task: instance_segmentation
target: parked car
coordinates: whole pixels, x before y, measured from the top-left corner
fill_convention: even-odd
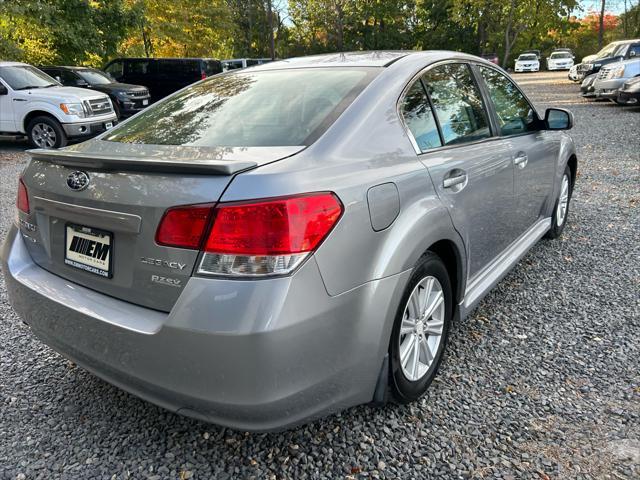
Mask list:
[[[568,75],[568,79],[575,82],[581,81],[582,76],[578,74],[578,65],[574,64],[570,69]]]
[[[69,140],[86,139],[110,128],[118,122],[108,97],[101,93],[79,88],[62,86],[47,74],[28,64],[16,62],[0,62],[0,133],[9,134],[26,135],[33,146],[37,148],[58,148],[66,145]]]
[[[531,54],[535,55],[538,60],[541,60],[542,58],[541,51],[537,49],[533,49],[531,50],[526,50],[521,53],[524,54]]]
[[[593,85],[596,98],[608,99],[616,101],[618,97],[618,91],[628,79],[640,76],[640,57],[607,65],[602,68],[597,75]]]
[[[108,63],[103,69],[106,72],[118,82],[146,86],[149,91],[152,103],[161,99],[193,83],[219,73],[223,71],[221,62],[215,59],[205,58],[118,58]]]
[[[573,67],[574,63],[573,57],[570,52],[562,51],[556,51],[551,53],[549,57],[547,57],[547,68],[549,71],[562,70],[569,70]]]
[[[572,139],[562,131],[572,128],[572,114],[552,107],[542,117],[508,73],[481,58],[456,52],[347,52],[292,59],[216,76],[189,87],[95,139],[60,151],[35,151],[19,181],[17,217],[0,252],[10,303],[38,337],[78,364],[126,390],[179,413],[244,430],[281,429],[352,405],[393,398],[404,404],[417,399],[426,391],[441,362],[453,319],[465,317],[541,237],[557,238],[565,228],[578,163]]]
[[[232,70],[241,69],[270,62],[273,60],[270,58],[258,58],[256,59],[244,58],[241,59],[232,59],[222,60],[222,65],[223,71],[227,71]]]
[[[631,79],[628,79],[618,91],[618,95],[616,100],[618,104],[625,105],[638,105],[640,102],[640,77],[636,77]]]
[[[540,67],[540,63],[538,58],[535,54],[531,53],[524,53],[517,58],[515,62],[515,72],[535,72],[539,71]]]
[[[586,98],[595,98],[595,93],[594,84],[598,74],[592,74],[586,77],[585,77],[581,84],[581,88],[580,86],[582,96]]]
[[[487,54],[482,54],[481,57],[482,58],[494,64],[499,65],[499,56],[495,53],[485,53]]]
[[[110,98],[115,111],[119,119],[128,117],[142,110],[149,105],[150,97],[148,89],[143,86],[121,83],[117,82],[106,73],[96,69],[84,67],[56,66],[39,67],[39,68],[65,86],[73,86],[89,88],[107,94]]]
[[[599,72],[601,68],[605,65],[640,56],[640,39],[626,40],[613,42],[608,45],[597,54],[595,58],[585,62],[584,60],[578,67],[578,72],[583,78],[589,75]]]

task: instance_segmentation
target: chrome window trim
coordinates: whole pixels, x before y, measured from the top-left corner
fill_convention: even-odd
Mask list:
[[[538,111],[529,98],[523,91],[518,84],[511,79],[507,72],[498,66],[489,62],[470,59],[448,59],[435,62],[426,66],[411,77],[403,89],[396,102],[396,113],[405,132],[416,154],[419,156],[448,149],[464,147],[515,137],[534,134],[538,134],[543,130],[538,130],[503,136],[498,132],[492,131],[491,136],[483,139],[452,145],[445,145],[429,149],[423,152],[419,147],[416,140],[406,122],[401,110],[402,103],[408,91],[413,85],[417,81],[428,71],[440,65],[455,63],[467,64],[469,67],[474,66],[490,68],[506,76],[507,79],[513,83],[528,103],[536,115],[539,121],[542,121]],[[484,105],[486,99],[482,87],[476,83],[476,86],[480,91],[483,101],[483,107],[492,130],[493,117],[488,105]],[[473,71],[471,72],[475,84],[476,80]],[[435,112],[432,111],[435,118]]]
[[[484,143],[500,138],[492,131],[489,137],[478,140],[452,145],[443,145],[439,147],[434,147],[423,152],[419,147],[416,140],[408,126],[405,120],[401,110],[402,103],[408,91],[413,85],[417,81],[428,71],[439,66],[449,64],[462,64],[466,65],[470,68],[472,63],[476,63],[484,65],[484,63],[466,59],[445,59],[428,65],[412,76],[403,89],[396,102],[396,113],[399,118],[400,122],[412,145],[415,152],[418,156],[447,149],[464,147]],[[483,109],[487,118],[488,123],[488,127],[492,130],[491,120],[491,116],[490,112],[485,104],[485,100],[481,87],[477,85],[475,77],[472,70],[470,69],[470,74],[475,85],[478,89],[483,102]],[[436,118],[436,112],[432,110],[432,114]]]

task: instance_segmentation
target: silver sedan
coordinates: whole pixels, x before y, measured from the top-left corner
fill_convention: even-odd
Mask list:
[[[78,364],[127,391],[176,412],[239,429],[252,430],[282,429],[359,403],[416,400],[425,392],[441,364],[453,320],[465,316],[541,237],[558,238],[566,224],[578,165],[575,148],[565,131],[573,126],[570,112],[550,108],[541,116],[515,82],[498,66],[473,56],[447,51],[332,54],[286,60],[211,77],[172,95],[93,140],[60,150],[35,150],[19,182],[16,220],[0,253],[11,304],[40,339]]]

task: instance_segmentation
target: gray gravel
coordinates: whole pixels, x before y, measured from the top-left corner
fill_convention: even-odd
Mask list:
[[[0,479],[64,479],[311,478],[490,478],[534,479],[563,478],[623,479],[640,478],[640,238],[640,151],[638,147],[640,108],[623,108],[607,103],[588,103],[577,96],[578,88],[561,73],[521,75],[517,78],[541,107],[555,105],[572,109],[577,119],[573,135],[578,148],[580,171],[567,230],[561,240],[540,242],[469,318],[455,326],[443,368],[425,398],[412,406],[358,407],[292,431],[276,434],[244,434],[178,416],[133,397],[81,370],[33,338],[9,306],[4,285],[0,279]],[[25,163],[24,144],[0,140],[0,239],[4,236],[12,216],[17,175]]]

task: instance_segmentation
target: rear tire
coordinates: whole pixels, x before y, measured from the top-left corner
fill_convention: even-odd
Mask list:
[[[562,233],[567,223],[568,219],[571,196],[572,196],[572,176],[570,168],[566,166],[561,182],[559,194],[554,207],[552,219],[552,225],[549,231],[546,233],[545,238],[552,239],[558,238]]]
[[[62,127],[58,121],[52,117],[44,116],[39,116],[31,120],[27,126],[26,132],[30,142],[34,148],[60,148],[66,146],[67,142],[67,137]]]
[[[390,365],[390,384],[392,396],[397,402],[405,404],[415,400],[423,395],[433,380],[443,359],[453,315],[453,301],[451,284],[445,265],[435,253],[428,252],[418,261],[401,300],[392,331],[389,349]]]

